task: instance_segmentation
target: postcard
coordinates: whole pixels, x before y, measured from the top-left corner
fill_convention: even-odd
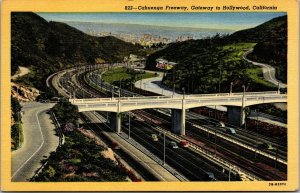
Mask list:
[[[172,0],[124,0],[114,1],[104,0],[78,1],[22,0],[3,0],[1,18],[1,190],[6,191],[296,191],[299,187],[299,73],[299,30],[298,1],[292,0],[281,1],[275,0],[260,1]]]

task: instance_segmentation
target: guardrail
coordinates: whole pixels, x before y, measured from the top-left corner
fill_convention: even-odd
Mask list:
[[[180,100],[185,100],[187,104],[188,103],[199,102],[216,102],[220,101],[222,102],[239,101],[243,100],[241,96],[227,96],[226,98],[218,96],[213,98],[205,96],[199,97],[198,98],[194,97],[193,99],[176,97],[171,97],[167,96],[163,97],[151,96],[149,97],[124,97],[104,98],[97,98],[77,99],[73,99],[69,100],[75,103],[88,103],[105,102],[130,101],[139,103],[140,101],[143,102],[148,100],[152,100],[154,102],[162,101],[165,102],[170,102]],[[269,96],[245,97],[245,101],[264,101],[280,99],[287,99],[287,97],[284,93],[283,95]]]
[[[63,145],[65,141],[65,138],[60,125],[53,111],[51,109],[51,115],[53,120],[56,127],[56,130],[58,134],[59,138],[59,146]]]

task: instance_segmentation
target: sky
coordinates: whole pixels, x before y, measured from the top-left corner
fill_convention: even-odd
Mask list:
[[[286,13],[282,12],[236,12],[232,13],[36,13],[39,15],[49,21],[59,21],[63,22],[72,21],[88,22],[109,23],[135,24],[146,25],[162,26],[175,27],[186,27],[201,28],[218,29],[239,30],[254,27],[276,17],[286,15]]]

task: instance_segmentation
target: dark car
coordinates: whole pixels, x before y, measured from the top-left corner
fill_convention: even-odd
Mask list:
[[[259,149],[272,150],[274,149],[272,145],[272,144],[264,142],[260,143],[259,142],[257,146]]]

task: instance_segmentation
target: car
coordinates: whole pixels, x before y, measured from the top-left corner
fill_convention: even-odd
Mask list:
[[[214,173],[210,172],[205,172],[204,177],[204,181],[217,181],[217,180],[214,175]]]
[[[170,142],[170,147],[174,149],[178,149],[178,146],[176,142],[175,141],[171,141],[173,142]]]
[[[226,130],[226,133],[232,134],[232,135],[236,134],[236,130],[230,127],[229,126]]]
[[[225,124],[224,123],[220,121],[219,124],[218,122],[216,126],[219,127],[224,128],[225,126]]]
[[[112,149],[115,150],[120,149],[120,147],[118,143],[114,141],[112,141],[111,146]]]
[[[158,141],[158,138],[156,134],[153,134],[151,135],[152,141]]]
[[[264,142],[260,142],[262,143],[258,143],[257,146],[259,149],[272,150],[274,149],[272,145],[272,144]]]
[[[187,140],[184,140],[180,141],[180,146],[186,148],[190,147],[189,146],[189,142]]]

